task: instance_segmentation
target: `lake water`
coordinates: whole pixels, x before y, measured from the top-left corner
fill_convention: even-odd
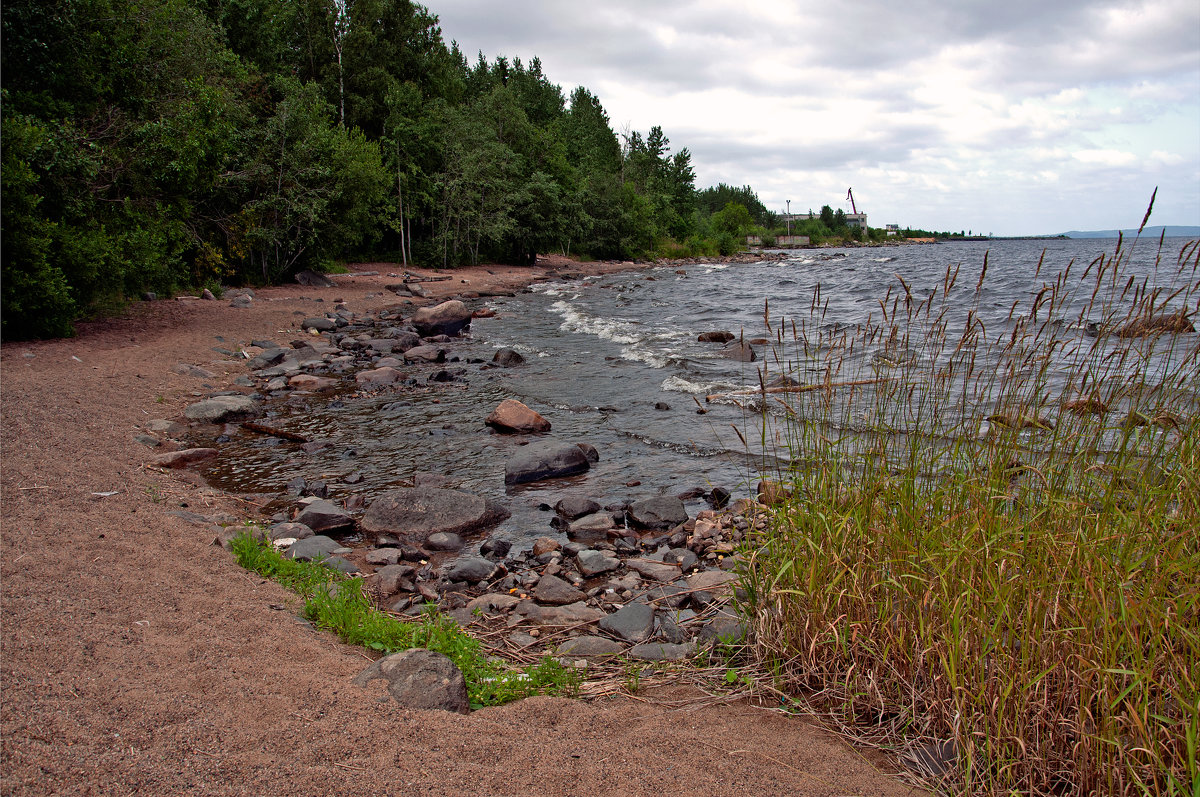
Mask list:
[[[986,329],[987,338],[1001,338],[1016,328],[1016,321],[1043,288],[1073,261],[1067,282],[1077,281],[1094,259],[1116,247],[1112,240],[1011,240],[868,248],[794,250],[783,259],[750,264],[691,264],[539,285],[527,293],[485,301],[498,317],[473,321],[470,340],[448,346],[465,381],[373,396],[291,398],[270,403],[271,423],[331,445],[308,454],[295,445],[253,435],[237,436],[206,474],[214,484],[241,492],[277,493],[295,476],[329,481],[335,498],[376,495],[425,472],[444,475],[460,488],[501,500],[514,514],[498,531],[521,546],[550,530],[546,507],[571,491],[611,505],[660,493],[675,494],[721,486],[738,497],[751,495],[765,460],[759,414],[753,401],[705,398],[755,387],[782,373],[803,384],[823,379],[823,349],[843,331],[852,334],[880,321],[901,296],[943,308],[939,331],[954,339],[969,319]],[[483,419],[503,398],[516,398],[548,418],[555,438],[594,445],[601,458],[586,475],[517,487],[504,486],[504,464],[519,442],[485,428]],[[1191,284],[1172,304],[1195,309],[1195,261],[1179,277],[1176,258],[1184,241],[1168,239],[1160,252],[1157,239],[1137,241],[1120,278],[1170,291]],[[938,359],[945,352],[914,336],[898,352],[884,341],[843,354],[846,378],[880,373],[880,368]],[[1059,325],[1063,339],[1085,341],[1100,318],[1084,311],[1090,287],[1038,318]],[[730,359],[719,344],[697,342],[699,333],[728,330],[756,349],[754,363]],[[501,346],[522,352],[527,365],[505,369],[482,367]],[[409,366],[421,379],[442,366]],[[955,287],[947,293],[945,275],[959,269]],[[351,473],[363,474],[363,482],[350,486],[341,481]],[[706,506],[699,498],[687,503],[692,514]],[[979,363],[980,368],[1005,368],[1000,360]],[[987,277],[975,291],[986,253]],[[1115,302],[1131,304],[1137,287]],[[1194,348],[1197,335],[1175,336]]]

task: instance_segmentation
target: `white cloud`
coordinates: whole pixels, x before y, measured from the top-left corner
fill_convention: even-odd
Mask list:
[[[532,0],[450,0],[434,5],[447,40],[457,38],[466,52],[541,58],[547,75],[566,89],[584,84],[601,98],[615,126],[644,131],[660,124],[676,148],[689,147],[700,185],[721,182],[752,185],[769,206],[840,204],[850,184],[872,219],[941,229],[986,228],[1002,235],[1123,226],[1138,222],[1149,192],[1160,186],[1155,219],[1161,223],[1200,224],[1200,4],[1192,0],[961,0],[861,1],[850,5],[750,0],[732,9],[718,0],[614,0],[592,5]]]

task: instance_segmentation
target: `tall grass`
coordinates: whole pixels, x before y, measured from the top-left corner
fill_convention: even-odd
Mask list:
[[[805,319],[773,319],[763,311],[777,351],[752,397],[766,409],[759,443],[785,463],[778,475],[792,496],[772,510],[770,526],[748,545],[743,576],[758,657],[776,673],[782,687],[860,735],[907,753],[949,793],[1184,794],[1200,787],[1200,418],[1200,336],[1186,330],[1200,307],[1200,242],[1189,242],[1173,257],[1160,238],[1153,267],[1134,267],[1131,251],[1154,242],[1120,240],[1112,253],[1050,273],[1038,262],[1033,294],[1015,299],[1006,316],[989,311],[988,257],[976,277],[948,267],[939,285],[919,297],[901,277],[866,323],[850,329],[825,324],[819,287]]]

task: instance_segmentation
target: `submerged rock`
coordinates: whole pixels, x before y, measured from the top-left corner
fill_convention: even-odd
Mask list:
[[[576,445],[554,440],[547,440],[530,444],[518,450],[506,463],[505,476],[505,484],[521,484],[549,478],[555,478],[573,475],[585,472],[590,468],[590,464],[584,452]]]

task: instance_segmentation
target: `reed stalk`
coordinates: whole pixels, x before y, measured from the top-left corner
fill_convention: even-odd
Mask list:
[[[919,297],[900,275],[867,323],[851,329],[825,326],[819,287],[806,319],[763,319],[775,341],[775,355],[761,373],[759,441],[792,498],[772,508],[771,524],[743,550],[742,581],[758,665],[773,673],[777,686],[861,736],[905,754],[940,790],[965,794],[1192,794],[1200,776],[1200,335],[1186,331],[1200,309],[1200,242],[1190,242],[1174,257],[1160,240],[1153,269],[1131,267],[1132,248],[1153,242],[1119,240],[1113,253],[1048,274],[1038,262],[1035,292],[1013,303],[1002,323],[986,311],[987,257],[975,282],[950,266],[938,286]],[[777,389],[780,375],[803,388]]]

